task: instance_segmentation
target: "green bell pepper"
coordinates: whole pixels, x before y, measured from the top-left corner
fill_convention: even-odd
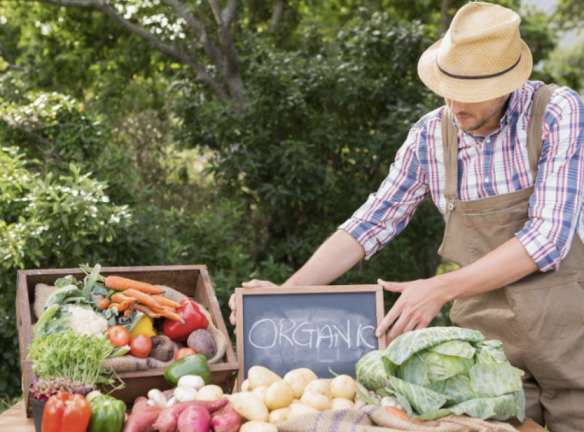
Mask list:
[[[91,416],[87,432],[121,432],[124,422],[124,416],[126,409],[124,402],[107,395],[100,395],[90,401],[91,411]]]
[[[206,385],[210,384],[211,371],[207,363],[207,359],[201,354],[194,354],[190,355],[186,355],[166,368],[164,374],[165,379],[167,383],[174,387],[176,387],[180,378],[186,375],[197,375],[202,377]]]

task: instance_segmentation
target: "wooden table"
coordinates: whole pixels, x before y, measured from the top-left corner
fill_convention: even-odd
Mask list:
[[[35,432],[34,422],[32,418],[26,418],[24,402],[23,400],[11,407],[11,408],[0,415],[0,432]]]
[[[21,401],[15,405],[1,415],[0,416],[0,432],[35,432],[34,423],[33,419],[27,419],[25,414],[24,401]],[[546,432],[543,428],[530,419],[526,419],[526,421],[521,424],[512,424],[519,432]]]

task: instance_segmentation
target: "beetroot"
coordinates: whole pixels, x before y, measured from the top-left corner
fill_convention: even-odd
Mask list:
[[[146,406],[135,412],[133,412],[125,423],[123,432],[153,432],[157,429],[153,426],[163,410],[161,407],[151,406]]]
[[[238,432],[242,424],[241,419],[239,415],[234,409],[232,405],[228,402],[221,410],[215,412],[212,417],[211,422],[212,432]]]
[[[177,429],[177,425],[178,419],[184,410],[190,406],[197,405],[206,409],[210,414],[221,408],[228,402],[226,398],[224,398],[218,401],[209,402],[205,401],[198,401],[182,402],[163,410],[155,424],[154,423],[154,428],[159,430],[161,432],[175,432]]]
[[[211,415],[206,409],[198,405],[191,405],[185,409],[179,417],[177,425],[179,432],[208,432],[211,424]]]

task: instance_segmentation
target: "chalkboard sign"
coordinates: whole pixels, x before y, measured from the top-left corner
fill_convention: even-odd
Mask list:
[[[357,285],[351,286],[301,287],[236,289],[237,313],[237,353],[239,364],[238,387],[246,377],[251,366],[261,365],[282,376],[291,370],[302,367],[310,368],[321,378],[332,378],[328,368],[338,374],[345,374],[355,377],[355,364],[364,355],[373,350],[385,348],[385,338],[376,338],[374,332],[384,315],[382,286],[378,285]]]

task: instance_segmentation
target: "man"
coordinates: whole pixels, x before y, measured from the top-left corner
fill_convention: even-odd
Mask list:
[[[520,17],[509,9],[486,3],[470,3],[458,11],[447,34],[422,55],[418,69],[421,80],[432,90],[445,98],[447,105],[427,115],[413,127],[381,187],[284,285],[291,286],[327,285],[363,258],[367,259],[393,239],[406,225],[418,205],[429,193],[446,220],[445,236],[439,254],[462,266],[459,270],[424,280],[402,283],[378,281],[387,290],[402,294],[376,331],[379,337],[393,324],[388,341],[407,331],[426,327],[446,302],[456,300],[450,316],[456,325],[480,330],[488,339],[499,339],[511,364],[525,371],[526,415],[557,432],[584,430],[584,222],[582,209],[584,200],[584,104],[577,94],[568,88],[553,89],[538,82],[527,81],[532,69],[532,55],[519,34]],[[270,282],[253,280],[243,287],[276,286]],[[231,301],[233,322],[235,317],[235,303]]]

